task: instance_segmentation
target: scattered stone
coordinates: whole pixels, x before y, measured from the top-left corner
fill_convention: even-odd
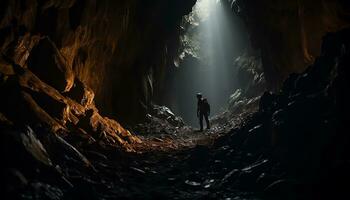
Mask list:
[[[146,172],[145,171],[138,168],[132,167],[129,168],[141,174],[146,174]]]
[[[238,169],[234,169],[232,170],[228,173],[226,174],[222,180],[222,184],[231,183],[232,183],[232,180],[233,182],[235,178],[237,178],[238,173],[239,175],[239,171]]]
[[[195,186],[201,186],[201,183],[193,181],[187,180],[184,182],[188,185],[197,187]]]

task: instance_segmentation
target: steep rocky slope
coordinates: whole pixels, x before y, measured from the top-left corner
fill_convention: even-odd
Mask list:
[[[225,151],[214,154],[229,164],[237,165],[237,155],[245,155],[247,160],[251,160],[251,167],[240,170],[235,169],[226,175],[231,187],[236,187],[259,191],[267,199],[335,199],[347,196],[346,182],[350,176],[349,171],[349,135],[346,127],[349,122],[347,114],[349,100],[346,89],[350,81],[346,78],[349,74],[350,29],[348,28],[335,33],[329,33],[323,39],[321,54],[304,72],[290,75],[284,83],[280,92],[274,94],[267,92],[260,98],[259,111],[244,120],[241,127],[234,129],[217,141],[215,147],[219,149],[226,147]]]

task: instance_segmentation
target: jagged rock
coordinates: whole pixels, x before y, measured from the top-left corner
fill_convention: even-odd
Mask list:
[[[56,99],[43,93],[33,92],[32,91],[31,95],[37,104],[44,110],[52,117],[58,121],[62,122],[64,125],[68,120],[69,122],[71,117],[70,114],[70,106],[64,101],[59,101]]]
[[[49,149],[49,152],[52,158],[55,158],[56,162],[60,161],[64,157],[68,157],[75,160],[83,166],[93,168],[93,167],[89,160],[73,146],[66,141],[61,137],[59,135],[55,134],[45,133],[47,134],[46,139],[47,137],[47,149]]]
[[[168,134],[170,135],[182,130],[183,132],[186,127],[184,122],[182,118],[177,116],[168,108],[164,106],[152,105],[152,108],[150,109],[150,113],[146,115],[146,121],[137,125],[133,127],[136,133],[143,134],[152,134],[156,133],[161,134]]]
[[[231,106],[235,106],[233,105],[240,100],[241,100],[243,95],[242,94],[242,89],[237,89],[231,96],[230,94],[229,100],[229,104],[230,108]]]
[[[72,185],[64,176],[57,163],[54,163],[46,147],[47,144],[43,143],[42,140],[39,140],[37,135],[28,125],[22,129],[14,129],[9,126],[4,126],[0,123],[0,129],[2,133],[1,138],[1,152],[5,155],[3,160],[4,162],[3,169],[14,169],[18,170],[17,177],[21,179],[25,184],[26,180],[41,179],[41,180],[66,187],[66,186],[71,187]],[[19,185],[13,185],[16,187]]]
[[[266,92],[260,99],[259,110],[250,117],[246,118],[240,127],[233,129],[226,135],[216,141],[214,159],[228,160],[232,159],[239,160],[226,165],[235,168],[241,164],[240,173],[234,176],[228,170],[225,175],[232,178],[231,184],[223,184],[227,187],[240,188],[247,190],[261,190],[267,199],[282,199],[286,198],[297,199],[313,199],[326,194],[332,197],[332,195],[346,194],[344,187],[344,179],[338,174],[349,175],[343,167],[332,165],[339,162],[338,158],[348,159],[349,136],[338,128],[340,126],[346,129],[347,112],[343,109],[349,105],[344,101],[348,79],[344,78],[349,74],[345,67],[349,61],[349,46],[348,29],[325,37],[326,43],[324,52],[305,72],[292,74],[285,82],[280,92],[276,93]],[[335,100],[337,92],[338,92],[340,102]],[[319,184],[322,185],[323,190],[319,190]],[[336,83],[339,78],[341,83]],[[335,167],[340,173],[335,172]],[[234,149],[233,153],[228,149]]]
[[[59,130],[63,130],[64,128],[62,125],[53,118],[35,102],[31,95],[25,92],[22,92],[21,94],[26,106],[29,108],[28,113],[26,113],[26,115],[21,117],[23,121],[21,121],[25,123],[27,122],[31,124],[39,123],[43,123],[47,125],[49,127],[55,132]]]
[[[49,38],[45,37],[39,41],[37,45],[33,47],[28,58],[28,68],[35,74],[43,81],[52,86],[61,92],[68,91],[70,90],[74,83],[74,75],[70,65],[69,66],[64,58],[54,44]]]
[[[278,89],[281,84],[288,75],[292,73],[302,73],[310,64],[314,62],[314,58],[319,55],[321,48],[320,44],[324,35],[328,32],[338,31],[343,28],[349,26],[349,20],[345,17],[350,9],[349,4],[344,1],[329,1],[321,3],[319,1],[311,0],[296,2],[292,0],[288,0],[281,2],[275,2],[273,3],[269,0],[253,1],[229,0],[232,4],[233,10],[243,19],[250,34],[251,42],[255,49],[260,49],[264,72],[269,88]],[[329,48],[329,51],[336,53],[337,49],[333,49]],[[322,18],[328,20],[318,20]],[[312,10],[315,12],[308,12]],[[286,23],[290,25],[285,26]]]
[[[93,136],[100,141],[104,140],[106,144],[110,144],[131,150],[130,144],[135,142],[140,143],[139,139],[135,137],[118,123],[113,120],[100,116],[94,105],[93,99],[94,93],[81,82],[76,82],[78,83],[70,94],[72,95],[72,99],[65,96],[54,88],[41,80],[29,70],[16,65],[17,74],[9,77],[2,86],[9,95],[4,99],[1,105],[4,112],[5,116],[17,123],[24,124],[30,124],[34,125],[38,123],[44,124],[48,127],[56,134],[60,129],[66,132],[70,131],[85,132]],[[93,112],[88,116],[84,116],[84,112],[89,113],[88,108]],[[82,127],[82,131],[78,130]],[[79,96],[79,91],[82,96]],[[74,100],[80,101],[79,103]]]
[[[104,113],[122,120],[119,121],[133,123],[134,119],[144,117],[145,108],[150,105],[150,98],[159,89],[152,87],[154,81],[162,78],[160,70],[164,68],[168,60],[172,60],[176,55],[177,42],[181,32],[180,27],[182,16],[190,13],[196,0],[141,2],[117,2],[110,0],[103,2],[84,1],[46,2],[33,2],[24,3],[20,0],[11,1],[3,0],[0,7],[0,44],[1,54],[5,54],[18,64],[24,66],[28,63],[30,67],[37,68],[42,74],[34,72],[45,82],[54,87],[59,91],[68,90],[73,82],[72,78],[65,79],[65,66],[74,70],[74,75],[94,91]],[[51,72],[56,71],[60,73],[53,74],[52,80],[48,80],[43,76],[50,76],[43,71]],[[33,60],[33,53],[37,54],[35,59],[38,63],[33,66],[28,61]],[[52,54],[57,60],[51,59]],[[38,50],[38,44],[43,51]],[[64,67],[60,64],[64,60]],[[141,31],[133,31],[138,28]],[[124,88],[127,84],[128,88]]]
[[[34,134],[33,130],[27,126],[23,130],[19,131],[10,131],[8,130],[3,132],[3,137],[2,141],[7,144],[2,144],[4,149],[1,151],[9,151],[13,150],[19,154],[12,158],[9,154],[9,159],[14,161],[19,158],[17,156],[21,155],[22,160],[15,162],[24,163],[32,161],[45,166],[52,166],[52,162],[46,150],[41,143]]]
[[[224,176],[225,177],[221,180],[221,184],[226,185],[232,184],[233,182],[237,180],[237,178],[239,175],[240,171],[238,169],[234,169],[232,170]]]
[[[246,53],[241,56],[238,57],[234,62],[234,66],[237,70],[238,87],[242,89],[241,90],[242,96],[248,97],[249,98],[254,97],[262,93],[266,88],[266,83],[263,70],[262,62],[260,56],[254,55],[249,55]]]
[[[178,116],[174,116],[176,115],[168,108],[164,106],[152,105],[152,107],[150,113],[151,115],[160,119],[162,119],[168,122],[173,126],[177,127],[181,127],[185,125],[183,119]]]
[[[77,126],[82,128],[92,135],[97,140],[104,140],[104,139],[112,144],[120,144],[124,148],[129,151],[133,151],[131,145],[137,143],[141,143],[141,140],[135,136],[134,136],[127,130],[122,127],[119,123],[114,120],[104,117],[100,116],[95,110],[91,109],[86,111],[85,115],[81,118]]]
[[[201,183],[193,181],[187,180],[186,179],[185,184],[186,184],[190,186],[195,187],[201,186]]]
[[[26,71],[23,76],[17,77],[10,77],[3,86],[3,90],[7,95],[1,99],[2,104],[0,105],[4,115],[11,121],[16,124],[30,124],[41,123],[45,124],[53,130],[56,131],[60,129],[64,129],[62,125],[60,124],[47,113],[44,109],[40,107],[29,92],[31,91],[22,91],[24,85],[27,85],[28,87],[38,89],[35,84],[36,79],[29,78],[30,81],[27,82],[29,75],[28,77]],[[43,86],[47,89],[49,88]]]

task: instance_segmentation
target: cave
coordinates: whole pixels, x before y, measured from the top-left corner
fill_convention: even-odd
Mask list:
[[[0,0],[0,105],[1,199],[70,200],[157,199],[291,200],[347,199],[350,174],[350,136],[347,132],[349,101],[346,91],[349,85],[350,49],[350,2],[345,0],[100,0]]]

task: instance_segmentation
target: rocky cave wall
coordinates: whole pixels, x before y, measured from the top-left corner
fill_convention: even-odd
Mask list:
[[[106,115],[111,115],[123,122],[131,122],[142,116],[150,102],[153,92],[158,89],[164,68],[172,59],[176,52],[180,32],[179,23],[184,15],[190,12],[196,0],[153,0],[149,1],[127,0],[101,0],[97,1],[91,0],[32,0],[28,1],[16,0],[3,0],[0,4],[0,41],[2,73],[6,75],[12,74],[11,70],[5,69],[5,63],[12,62],[24,68],[34,66],[34,71],[41,72],[43,76],[51,72],[52,79],[56,79],[55,72],[45,70],[47,53],[51,47],[57,48],[60,59],[66,67],[65,72],[65,81],[61,83],[61,92],[68,92],[78,80],[90,87],[95,94],[97,107]],[[47,42],[42,43],[43,38],[46,38]],[[35,51],[35,56],[31,55]]]
[[[333,32],[341,29],[349,25],[350,19],[350,5],[349,1],[343,0],[287,0],[283,1],[273,0],[228,0],[234,12],[240,16],[244,21],[248,30],[253,48],[261,50],[262,60],[266,79],[268,83],[268,87],[273,90],[278,89],[285,78],[292,73],[299,73],[305,70],[314,60],[320,53],[322,37],[328,32]]]
[[[104,0],[100,1],[86,0],[32,0],[28,1],[14,0],[3,0],[0,4],[0,40],[1,56],[0,60],[2,73],[6,75],[13,73],[5,67],[9,61],[25,68],[35,66],[36,71],[46,74],[43,70],[48,63],[44,60],[47,55],[43,52],[57,48],[60,59],[67,68],[65,72],[64,82],[60,83],[62,92],[68,92],[73,86],[81,81],[93,90],[97,106],[103,114],[114,117],[123,122],[132,122],[143,117],[156,92],[158,98],[163,85],[163,80],[177,53],[181,31],[180,24],[182,17],[190,12],[196,0],[169,0],[165,1],[159,0],[142,1],[132,0]],[[247,27],[253,48],[261,50],[264,73],[270,89],[276,89],[290,73],[303,71],[314,59],[319,53],[322,36],[327,32],[335,31],[349,24],[349,3],[344,0],[331,1],[301,0],[280,1],[268,0],[259,1],[253,0],[228,0],[222,2],[229,3],[235,13],[243,19]],[[46,44],[41,42],[43,38],[47,38]]]

